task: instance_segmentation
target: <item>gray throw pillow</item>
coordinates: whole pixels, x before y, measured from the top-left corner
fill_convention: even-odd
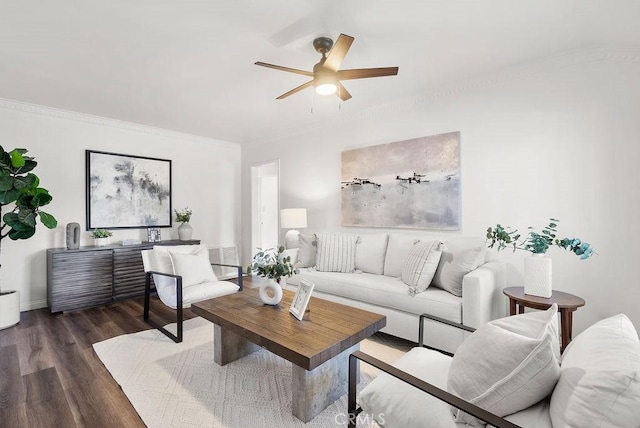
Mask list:
[[[315,235],[310,235],[300,234],[299,237],[300,244],[298,256],[298,261],[295,267],[311,267],[315,266],[316,262],[316,246]]]

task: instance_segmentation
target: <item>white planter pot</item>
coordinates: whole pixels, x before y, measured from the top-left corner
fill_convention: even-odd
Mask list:
[[[110,241],[110,238],[108,237],[104,237],[106,238],[94,238],[94,244],[99,247],[101,247],[109,245]]]
[[[544,254],[533,254],[533,255],[524,259],[524,293],[531,295],[548,298],[552,296],[552,259],[544,256]]]
[[[16,324],[20,321],[20,298],[19,291],[7,291],[0,294],[0,329],[8,328]]]
[[[281,286],[274,280],[270,280],[259,287],[259,295],[264,304],[271,305],[277,305],[281,300],[283,296],[283,292]]]
[[[185,223],[187,222],[181,224],[178,228],[178,233],[180,241],[181,240],[190,240],[192,236],[192,232],[193,230],[189,223]]]

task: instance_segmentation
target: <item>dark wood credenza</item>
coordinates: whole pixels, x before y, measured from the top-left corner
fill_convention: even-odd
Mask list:
[[[47,299],[51,313],[68,311],[109,304],[115,301],[144,295],[145,278],[141,254],[141,250],[150,249],[155,245],[182,245],[199,244],[200,240],[181,241],[177,239],[152,243],[146,242],[135,245],[113,245],[102,247],[93,246],[81,247],[76,250],[68,250],[64,248],[47,249]]]

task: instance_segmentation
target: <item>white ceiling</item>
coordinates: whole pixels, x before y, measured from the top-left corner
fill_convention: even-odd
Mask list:
[[[207,0],[0,0],[0,97],[133,122],[240,143],[272,139],[285,132],[316,125],[329,119],[420,94],[440,85],[571,50],[600,46],[640,46],[640,0],[400,0]],[[310,42],[319,35],[336,38],[341,32],[356,38],[341,68],[400,66],[399,76],[348,81],[344,84],[354,97],[338,107],[338,97],[313,97],[311,87],[282,101],[274,98],[306,81],[307,77],[254,66],[256,60],[310,71],[319,58]]]

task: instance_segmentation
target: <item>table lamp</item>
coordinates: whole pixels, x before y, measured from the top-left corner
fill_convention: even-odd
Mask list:
[[[298,248],[299,244],[299,232],[296,228],[307,228],[307,211],[303,208],[295,208],[293,209],[282,209],[280,212],[281,228],[289,229],[286,234],[284,244],[286,249],[294,248]]]

